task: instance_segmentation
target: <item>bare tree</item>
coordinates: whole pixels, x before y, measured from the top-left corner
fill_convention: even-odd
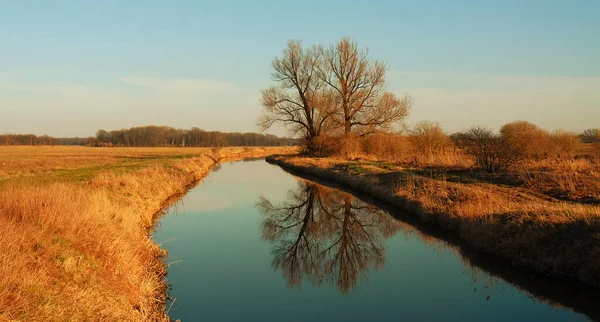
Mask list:
[[[405,118],[412,104],[412,99],[407,95],[400,99],[385,89],[385,75],[388,68],[386,64],[380,61],[371,61],[368,56],[368,50],[359,50],[357,43],[345,38],[328,49],[323,49],[323,64],[319,65],[319,78],[329,85],[335,95],[338,112],[335,119],[337,125],[341,127],[346,135],[353,130],[363,135],[371,133],[388,128],[393,124]]]
[[[287,199],[283,202],[275,205],[265,198],[261,198],[256,207],[264,216],[262,227],[262,238],[272,244],[273,267],[281,270],[290,287],[299,287],[305,279],[317,285],[327,282],[334,283],[342,293],[347,294],[357,286],[358,280],[367,280],[367,272],[371,269],[380,270],[385,262],[385,240],[395,234],[399,227],[395,219],[376,207],[364,203],[349,194],[299,179],[297,188],[289,191]]]
[[[464,151],[475,159],[475,163],[481,168],[486,171],[493,172],[500,170],[504,170],[514,163],[514,159],[511,153],[506,153],[507,150],[505,140],[488,128],[477,126],[469,129],[466,133],[454,136],[462,138],[457,142]]]
[[[257,123],[264,131],[276,123],[280,123],[287,127],[292,134],[302,134],[307,143],[309,152],[315,152],[317,139],[321,134],[328,120],[333,113],[332,96],[328,94],[323,82],[317,77],[316,72],[321,61],[321,51],[317,46],[313,46],[308,49],[303,49],[299,41],[290,40],[281,58],[275,58],[272,63],[273,70],[272,79],[279,85],[263,90],[261,102],[264,108],[263,113]]]
[[[600,143],[600,129],[586,129],[580,136],[583,142],[586,143]]]

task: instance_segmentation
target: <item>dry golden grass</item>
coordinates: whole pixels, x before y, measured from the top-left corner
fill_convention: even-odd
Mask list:
[[[251,148],[234,147],[230,148],[100,148],[94,148],[75,146],[0,146],[0,182],[12,179],[22,179],[32,177],[36,180],[64,180],[71,181],[79,179],[89,179],[96,174],[108,170],[123,170],[138,169],[147,165],[181,158],[217,154],[222,153],[243,154]]]
[[[515,122],[507,124],[504,128],[503,137],[497,137],[498,151],[489,147],[481,151],[494,151],[500,153],[489,153],[487,157],[479,156],[488,163],[488,170],[501,170],[498,174],[485,174],[477,168],[476,156],[481,153],[478,148],[471,151],[467,134],[457,134],[451,141],[436,123],[424,122],[414,127],[405,135],[389,133],[379,133],[364,137],[353,135],[325,138],[325,149],[323,155],[335,159],[385,163],[394,167],[410,168],[451,172],[452,176],[462,176],[466,180],[499,183],[522,188],[554,198],[567,201],[600,204],[600,144],[582,144],[574,133],[562,131],[548,133],[528,122]],[[481,144],[484,144],[486,132],[493,137],[494,133],[481,128]]]
[[[475,249],[500,256],[514,264],[546,274],[573,277],[593,286],[600,287],[600,210],[598,206],[559,201],[526,189],[517,189],[498,184],[478,182],[449,182],[445,173],[415,172],[395,164],[341,161],[333,159],[292,158],[277,157],[270,160],[292,170],[308,173],[339,182],[415,214],[419,220],[439,226],[453,233]]]
[[[523,188],[536,193],[543,194],[549,197],[567,201],[600,204],[600,155],[594,154],[594,146],[588,145],[569,145],[577,150],[571,154],[566,155],[549,152],[546,157],[523,159],[500,172],[490,174],[476,169],[474,158],[466,154],[460,149],[449,143],[440,143],[438,148],[425,153],[423,148],[413,142],[414,137],[391,134],[379,134],[364,138],[350,136],[338,140],[328,158],[342,162],[351,160],[367,164],[371,163],[384,164],[387,168],[432,170],[446,172],[453,176],[461,177],[463,181],[470,181],[489,182]]]
[[[0,162],[3,166],[4,181],[0,188],[0,310],[0,320],[35,321],[140,321],[168,320],[164,312],[164,266],[160,260],[162,252],[150,239],[149,229],[168,199],[184,192],[189,185],[201,179],[215,164],[215,160],[230,160],[296,151],[289,148],[236,148],[210,149],[111,148],[107,149],[72,147],[37,148],[6,147],[0,149]]]
[[[527,188],[562,200],[576,201],[600,204],[600,158],[580,158],[578,159],[546,159],[538,161],[531,161],[524,164],[513,170],[524,183]]]

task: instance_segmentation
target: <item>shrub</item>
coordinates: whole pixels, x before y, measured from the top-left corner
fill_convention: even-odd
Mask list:
[[[333,145],[334,150],[334,154],[345,159],[353,159],[360,158],[363,154],[363,150],[361,137],[359,135],[352,133],[348,133],[350,134],[343,135],[335,139],[336,144]]]
[[[546,131],[527,121],[515,121],[504,125],[500,130],[501,138],[505,146],[505,153],[509,154],[509,158],[513,159],[516,161],[522,161],[532,159],[539,159],[547,155],[550,148],[551,141],[550,136]]]
[[[583,132],[580,136],[583,142],[586,143],[599,143],[600,145],[600,129],[596,128],[597,129],[588,129]]]
[[[557,130],[550,135],[550,139],[551,143],[552,153],[556,156],[560,158],[573,158],[579,149],[581,142],[579,137],[576,133],[562,130]]]
[[[473,157],[477,166],[486,171],[493,172],[506,169],[514,163],[515,159],[508,153],[506,153],[507,148],[504,140],[490,129],[478,126],[470,129],[465,133],[460,136],[460,147],[469,155]]]
[[[428,162],[431,160],[434,154],[440,152],[444,149],[449,147],[452,143],[446,134],[438,123],[427,121],[421,121],[413,126],[409,131],[409,139],[417,153],[425,153]]]
[[[519,161],[530,159],[540,159],[549,149],[550,137],[548,133],[535,125],[526,121],[515,121],[517,122],[506,123],[500,130],[500,135],[505,144],[506,152],[512,154],[511,157]]]
[[[378,133],[366,137],[364,141],[364,152],[368,155],[376,158],[380,160],[393,161],[399,161],[404,157],[412,153],[412,147],[406,136],[390,133]]]

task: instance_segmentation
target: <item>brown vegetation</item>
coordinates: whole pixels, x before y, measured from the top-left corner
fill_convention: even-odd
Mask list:
[[[334,284],[344,293],[352,292],[358,281],[367,279],[368,271],[380,269],[387,253],[382,244],[399,231],[428,245],[441,257],[450,252],[462,261],[473,281],[485,281],[490,289],[508,282],[532,298],[556,308],[567,306],[596,320],[600,317],[596,302],[600,289],[589,288],[563,279],[535,276],[530,272],[514,269],[511,264],[492,256],[487,256],[471,249],[452,236],[426,223],[420,222],[407,213],[395,211],[389,204],[367,197],[358,190],[350,189],[351,193],[356,193],[361,199],[342,191],[318,184],[298,177],[298,187],[289,190],[285,201],[276,205],[263,197],[256,206],[264,217],[262,225],[264,239],[273,244],[273,267],[281,271],[291,287],[298,286],[307,280],[315,284],[327,283]],[[312,180],[320,180],[314,176],[308,176]],[[387,209],[392,216],[384,214]],[[371,203],[366,203],[363,198]]]
[[[395,123],[406,117],[412,102],[410,97],[406,96],[402,99],[397,98],[394,94],[386,91],[385,82],[385,75],[388,69],[387,64],[381,61],[371,61],[368,56],[368,50],[361,50],[356,42],[344,37],[341,41],[327,49],[320,48],[322,60],[316,67],[319,78],[327,84],[326,90],[333,96],[334,111],[333,121],[338,129],[342,129],[344,134],[355,133],[362,135],[373,133],[389,128]]]
[[[264,130],[278,124],[285,126],[292,134],[302,136],[306,149],[309,154],[322,154],[337,150],[349,144],[348,140],[391,129],[398,122],[406,117],[412,104],[412,99],[408,95],[401,99],[386,90],[385,76],[388,66],[382,62],[369,60],[367,51],[361,51],[356,43],[346,38],[327,49],[314,45],[305,50],[299,41],[289,41],[281,58],[275,58],[272,63],[273,68],[272,79],[278,84],[263,91],[262,96],[263,113],[258,121],[258,125]]]
[[[540,159],[544,157],[544,154],[548,152],[548,147],[550,143],[550,135],[545,131],[530,122],[524,121],[518,121],[504,124],[500,130],[500,137],[504,144],[505,149],[504,153],[511,157],[513,162],[517,162],[525,160]]]
[[[600,263],[597,259],[600,254],[599,234],[600,230],[600,208],[596,206],[557,201],[526,189],[516,189],[488,182],[460,180],[465,178],[451,178],[450,174],[443,172],[417,171],[386,162],[360,162],[331,159],[293,158],[273,158],[272,161],[292,170],[312,174],[344,184],[412,213],[422,221],[439,226],[451,232],[475,249],[502,257],[515,266],[523,267],[545,274],[576,278],[587,284],[600,287]]]
[[[436,122],[419,122],[403,134],[378,131],[364,135],[356,131],[350,131],[341,136],[323,136],[326,142],[319,154],[329,158],[278,158],[272,159],[283,167],[313,174],[343,183],[417,215],[420,220],[437,225],[453,233],[475,249],[502,257],[516,266],[525,267],[540,273],[576,278],[595,287],[600,287],[600,261],[596,260],[600,254],[600,144],[596,140],[597,131],[588,130],[581,134],[559,130],[551,133],[529,122],[517,121],[503,125],[499,132],[480,126],[448,136]]]
[[[447,173],[461,181],[470,181],[487,182],[528,189],[552,198],[575,202],[600,204],[600,144],[588,144],[582,143],[579,136],[572,132],[558,130],[550,133],[528,122],[520,121],[506,124],[499,134],[485,127],[473,127],[463,133],[455,133],[449,136],[443,130],[439,124],[431,122],[420,122],[410,127],[405,134],[398,134],[382,132],[364,136],[352,134],[333,140],[328,141],[322,154],[342,160],[382,161],[406,168],[413,168]]]
[[[275,58],[272,63],[274,71],[271,78],[280,85],[268,88],[262,92],[262,103],[265,109],[257,124],[264,130],[269,128],[276,123],[281,123],[288,127],[290,133],[302,136],[309,151],[317,151],[316,141],[330,124],[333,111],[331,107],[332,96],[324,91],[325,83],[318,78],[316,67],[320,61],[321,54],[318,48],[314,46],[305,50],[298,41],[289,41],[282,58]]]
[[[583,142],[586,143],[600,143],[600,129],[596,128],[598,129],[588,129],[583,132],[580,136]]]
[[[116,321],[137,321],[168,320],[164,311],[165,292],[164,266],[159,259],[163,252],[150,239],[149,231],[157,215],[170,197],[183,193],[189,185],[199,180],[219,161],[262,156],[274,153],[288,153],[295,150],[290,148],[157,149],[138,149],[124,148],[102,149],[78,147],[0,147],[1,190],[0,195],[0,320],[42,321],[91,320]]]

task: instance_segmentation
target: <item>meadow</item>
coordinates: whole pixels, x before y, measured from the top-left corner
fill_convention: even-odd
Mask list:
[[[165,264],[161,260],[165,254],[150,238],[150,232],[162,209],[200,180],[218,163],[279,153],[294,153],[296,148],[284,147],[171,148],[105,148],[50,146],[29,147],[25,146],[0,147],[0,271],[0,320],[43,321],[93,320],[112,321],[133,321],[168,320],[164,305],[166,299]]]

